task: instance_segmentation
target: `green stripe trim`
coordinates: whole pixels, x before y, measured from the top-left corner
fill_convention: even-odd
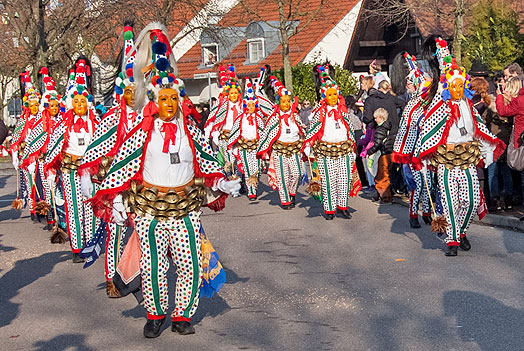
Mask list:
[[[247,181],[250,176],[248,160],[247,159],[247,153],[248,151],[244,149],[242,149],[240,153],[242,157],[244,165],[245,176],[245,180],[246,184],[249,188],[250,192],[254,192],[255,188],[253,186],[247,185]]]
[[[86,152],[94,148],[99,145],[103,142],[110,138],[111,136],[116,135],[118,125],[115,126],[111,128],[105,133],[103,135],[92,142],[90,144],[86,150]]]
[[[46,135],[47,134],[45,131],[40,134],[33,140],[29,143],[29,147],[31,147],[36,143],[40,140],[39,139]]]
[[[53,146],[49,151],[48,149],[48,154],[52,154],[56,148],[60,145],[64,138],[64,134],[61,134],[60,136]]]
[[[473,190],[472,179],[469,167],[465,171],[468,183],[469,204],[470,204],[469,208],[463,223],[460,230],[460,233],[463,234],[465,233],[468,224],[472,215],[473,209],[474,200],[473,195]]]
[[[277,123],[269,129],[266,136],[262,142],[261,141],[260,145],[264,145],[269,137],[270,134],[272,130],[276,128],[278,125],[278,123]]]
[[[113,251],[114,263],[115,269],[118,264],[119,262],[119,252],[120,240],[122,228],[120,225],[116,225],[116,234],[114,240]]]
[[[158,223],[157,219],[153,219],[149,225],[148,236],[148,240],[150,251],[151,263],[151,276],[153,296],[156,311],[156,315],[165,315],[160,303],[160,296],[158,274],[158,256],[156,239],[155,234],[155,230]]]
[[[193,269],[193,274],[192,289],[190,299],[187,308],[184,310],[183,317],[188,318],[191,312],[194,302],[199,290],[199,286],[198,281],[200,276],[199,267],[199,259],[196,246],[196,234],[194,230],[193,226],[191,222],[190,216],[185,216],[183,219],[186,228],[188,232],[191,257]]]
[[[216,158],[204,151],[201,145],[196,142],[194,142],[195,149],[196,148],[199,152],[201,157],[206,160],[213,162],[218,162]]]
[[[284,169],[283,162],[283,157],[282,155],[278,155],[279,159],[280,170],[281,176],[281,183],[283,188],[285,199],[286,202],[290,202],[289,196],[287,191],[284,173],[283,167]]]
[[[80,224],[79,214],[78,210],[79,210],[77,199],[77,194],[75,180],[75,173],[77,172],[71,171],[69,175],[69,179],[71,186],[71,194],[73,206],[75,225],[75,229],[76,233],[75,234],[78,247],[76,248],[81,248],[82,246],[82,236],[81,234],[82,232]]]
[[[132,160],[142,155],[143,147],[143,146],[136,150],[131,154],[122,160],[111,166],[111,167],[106,176],[106,177],[111,174],[121,169],[124,165],[128,163]]]
[[[444,173],[444,178],[446,195],[446,199],[448,207],[448,213],[450,218],[453,234],[453,240],[456,241],[456,230],[454,213],[453,204],[451,199],[451,195],[449,191],[449,170],[445,168]]]
[[[422,138],[421,144],[424,144],[427,140],[431,138],[436,131],[444,127],[447,120],[444,118],[432,129]]]
[[[351,174],[351,176],[348,176],[347,178],[348,183],[347,184],[347,194],[348,194],[345,199],[345,207],[348,207],[349,205],[349,194],[350,194],[352,189],[351,188],[352,177],[353,177],[351,165],[350,160],[350,156],[348,155],[345,156],[346,161],[347,175]]]
[[[324,166],[326,182],[326,188],[328,204],[329,211],[333,211],[333,209],[331,203],[330,185],[329,174],[326,158],[323,158],[323,162]]]

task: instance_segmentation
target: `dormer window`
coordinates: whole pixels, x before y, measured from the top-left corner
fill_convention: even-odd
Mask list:
[[[206,45],[202,45],[202,61],[204,65],[209,67],[214,65],[215,64],[219,61],[218,54],[218,45],[216,44],[204,44]]]
[[[256,63],[263,59],[265,56],[265,50],[264,39],[262,38],[259,38],[255,39],[248,39],[247,43],[248,45],[248,58],[250,63]]]

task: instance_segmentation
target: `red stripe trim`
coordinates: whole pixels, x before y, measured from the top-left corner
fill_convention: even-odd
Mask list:
[[[159,320],[165,318],[165,314],[163,315],[156,315],[150,314],[148,311],[147,313],[147,319],[152,320]]]

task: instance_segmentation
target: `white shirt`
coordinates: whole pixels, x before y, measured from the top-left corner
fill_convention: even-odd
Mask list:
[[[236,108],[237,114],[237,116],[241,114],[242,111],[241,106],[239,103],[232,103],[230,100],[228,104],[228,109],[224,125],[223,125],[222,129],[229,130],[231,130],[233,126],[234,122],[234,118],[235,114],[234,113],[233,108]]]
[[[241,129],[242,130],[241,137],[242,137],[246,139],[252,140],[257,138],[256,114],[252,114],[253,118],[253,125],[250,125],[250,124],[248,120],[248,115],[243,116],[242,120]]]
[[[448,136],[447,143],[452,144],[464,143],[469,142],[474,140],[474,130],[473,117],[468,103],[463,99],[458,102],[460,112],[460,117],[456,122],[451,125]],[[460,129],[465,127],[466,133],[465,135],[461,135]],[[453,102],[451,103],[456,104],[457,102]]]
[[[165,187],[175,187],[187,184],[190,180],[194,178],[193,157],[193,153],[187,136],[182,121],[176,119],[170,122],[165,122],[158,118],[155,121],[150,141],[147,147],[143,170],[143,179],[147,182],[154,185]],[[175,145],[170,144],[168,154],[162,151],[164,143],[164,133],[160,131],[163,123],[173,123],[177,125],[176,138]],[[178,153],[180,163],[174,164],[171,163],[171,153]]]
[[[75,115],[73,124],[70,131],[69,136],[69,143],[67,148],[65,151],[66,153],[77,156],[84,156],[85,152],[91,141],[94,132],[92,123],[87,115],[81,117],[76,115]],[[78,133],[74,131],[74,125],[79,119],[83,119],[86,123],[88,127],[88,131],[81,129]]]
[[[334,143],[347,140],[348,131],[343,121],[342,120],[336,121],[334,114],[331,114],[331,111],[337,110],[337,106],[327,106],[327,112],[324,124],[324,132],[321,140],[330,143]]]
[[[289,126],[287,126],[285,122],[283,117],[281,117],[280,123],[281,125],[281,132],[278,140],[282,142],[288,143],[295,142],[299,140],[299,128],[298,126],[292,117],[292,113],[290,109],[287,113],[291,114],[288,120]],[[280,112],[280,116],[283,116],[286,113]]]

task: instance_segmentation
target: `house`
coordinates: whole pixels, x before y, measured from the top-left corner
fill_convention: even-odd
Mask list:
[[[282,68],[282,47],[279,37],[278,26],[280,22],[276,1],[261,2],[253,0],[244,0],[232,8],[217,24],[202,32],[200,39],[177,62],[179,76],[184,80],[188,96],[196,103],[207,102],[211,96],[219,95],[216,83],[217,64],[233,64],[239,77],[256,76],[261,66],[268,64],[275,70]],[[300,28],[299,32],[290,38],[289,55],[292,66],[302,62],[316,62],[328,59],[333,64],[344,65],[345,60],[363,0],[342,0],[335,2],[325,2],[319,8],[320,0],[312,0],[301,4],[300,12],[314,12],[318,7],[320,11],[316,15],[290,18],[291,25]]]

